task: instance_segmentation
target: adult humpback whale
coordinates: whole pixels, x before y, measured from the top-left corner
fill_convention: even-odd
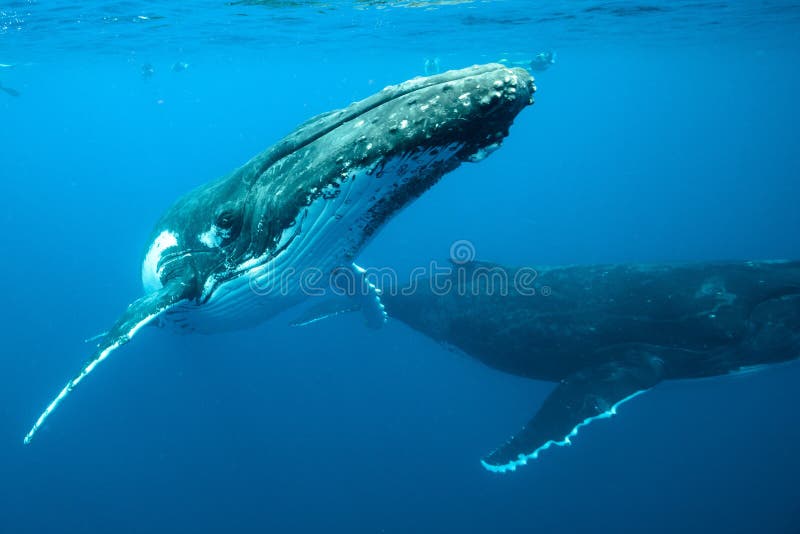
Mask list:
[[[402,82],[341,110],[325,113],[306,122],[285,138],[227,176],[196,189],[178,201],[157,223],[141,269],[145,295],[132,303],[103,338],[88,363],[49,404],[24,439],[27,444],[55,408],[101,362],[148,324],[168,324],[183,330],[206,332],[246,327],[265,320],[304,299],[306,286],[300,275],[311,273],[323,278],[336,269],[346,269],[369,290],[361,269],[352,263],[359,251],[387,220],[464,161],[477,161],[500,146],[517,114],[533,101],[535,86],[527,71],[490,64]],[[375,291],[365,291],[361,300],[371,324],[380,325],[386,318]]]
[[[401,291],[388,287],[382,297],[389,315],[438,341],[454,346],[492,368],[523,377],[554,382],[558,384],[528,424],[521,431],[481,461],[488,470],[502,472],[516,469],[552,445],[567,445],[581,427],[597,419],[612,416],[619,405],[665,380],[709,377],[749,370],[759,366],[800,358],[800,262],[741,262],[664,265],[599,265],[563,267],[513,268],[487,263],[475,262],[456,266],[444,276],[428,279]],[[319,306],[307,314],[303,324],[335,311]]]

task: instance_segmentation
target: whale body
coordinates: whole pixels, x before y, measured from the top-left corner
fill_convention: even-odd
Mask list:
[[[485,262],[457,263],[434,278],[419,280],[411,287],[385,287],[382,298],[389,316],[449,347],[457,349],[493,369],[522,377],[556,383],[555,388],[523,429],[481,460],[484,467],[495,472],[512,471],[538,457],[541,451],[553,446],[569,444],[583,426],[615,414],[618,406],[666,380],[704,378],[752,371],[800,357],[800,261],[647,264],[511,267]],[[307,311],[296,324],[301,325],[344,311],[322,303]]]
[[[323,289],[331,275],[344,273],[365,290],[354,293],[369,325],[379,327],[387,317],[377,292],[363,277],[363,269],[353,263],[359,252],[392,216],[462,163],[478,161],[499,147],[518,113],[533,102],[534,83],[527,71],[491,63],[404,82],[344,108],[314,117],[238,169],[187,194],[165,213],[153,230],[141,268],[145,295],[133,302],[102,339],[86,365],[49,404],[24,439],[27,444],[60,402],[109,355],[130,340],[146,324],[166,325],[178,331],[210,333],[249,327],[265,321],[308,297],[311,289]],[[313,278],[315,287],[308,288],[308,277]]]

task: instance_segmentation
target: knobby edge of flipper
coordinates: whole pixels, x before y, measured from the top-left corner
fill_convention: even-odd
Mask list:
[[[381,290],[372,282],[368,278],[368,270],[353,263],[351,266],[343,267],[336,270],[346,275],[346,285],[352,284],[350,288],[336,287],[334,292],[341,296],[324,299],[310,306],[295,319],[291,321],[290,325],[295,327],[306,326],[347,313],[360,311],[368,328],[373,329],[381,329],[388,321],[388,314],[381,298]]]
[[[373,282],[369,280],[367,270],[354,263],[352,265],[352,271],[356,277],[359,287],[354,296],[355,301],[359,304],[367,327],[373,329],[380,329],[388,322],[388,315],[381,299],[381,291]]]
[[[492,472],[501,473],[512,471],[532,460],[537,459],[540,452],[554,446],[569,445],[581,428],[596,420],[608,418],[616,414],[619,406],[650,389],[661,381],[664,375],[664,363],[660,358],[646,353],[615,361],[588,367],[575,373],[562,381],[549,395],[540,409],[523,429],[497,449],[481,460],[483,467]]]
[[[67,383],[41,414],[23,440],[24,444],[28,445],[47,419],[70,392],[103,361],[114,351],[131,340],[136,333],[144,326],[151,323],[165,311],[179,302],[185,299],[187,286],[177,281],[157,291],[144,296],[130,304],[125,312],[99,343],[94,353],[78,374]]]

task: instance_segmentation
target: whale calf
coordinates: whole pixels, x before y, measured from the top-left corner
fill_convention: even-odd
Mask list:
[[[152,233],[141,270],[145,294],[131,304],[102,339],[85,367],[54,397],[23,440],[27,445],[56,407],[99,364],[148,324],[166,325],[181,331],[206,333],[243,328],[263,322],[308,297],[299,273],[316,273],[320,278],[342,268],[367,289],[355,295],[370,325],[380,327],[386,316],[378,295],[362,277],[364,270],[352,263],[360,251],[388,219],[465,161],[478,161],[499,147],[518,113],[533,102],[534,82],[525,70],[490,64],[410,80],[387,88],[349,107],[316,116],[227,176],[200,187],[183,197],[163,215]]]
[[[456,348],[492,368],[519,376],[558,384],[524,428],[482,460],[483,467],[496,472],[513,471],[553,445],[567,445],[583,425],[615,414],[618,406],[665,380],[701,378],[744,372],[800,358],[800,261],[788,262],[727,262],[667,265],[590,265],[586,266],[514,268],[479,261],[455,266],[439,278],[420,281],[412,287],[385,289],[382,298],[389,316],[440,342]],[[322,303],[311,308],[296,324],[306,324],[344,310]]]

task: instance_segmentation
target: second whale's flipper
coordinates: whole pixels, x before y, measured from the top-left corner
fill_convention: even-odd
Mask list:
[[[663,378],[663,363],[659,358],[649,355],[641,355],[622,359],[618,362],[605,363],[578,371],[560,383],[549,396],[533,419],[516,435],[482,460],[483,467],[494,472],[512,471],[529,460],[538,458],[539,452],[553,445],[567,445],[583,426],[595,420],[609,417],[615,414],[619,405],[656,385]]]
[[[24,444],[29,444],[36,433],[41,427],[49,416],[69,393],[105,359],[118,348],[126,343],[144,326],[152,322],[163,312],[178,302],[184,299],[185,286],[177,282],[144,296],[130,304],[127,310],[100,342],[95,352],[79,373],[71,380],[65,386],[41,414],[24,439]]]

